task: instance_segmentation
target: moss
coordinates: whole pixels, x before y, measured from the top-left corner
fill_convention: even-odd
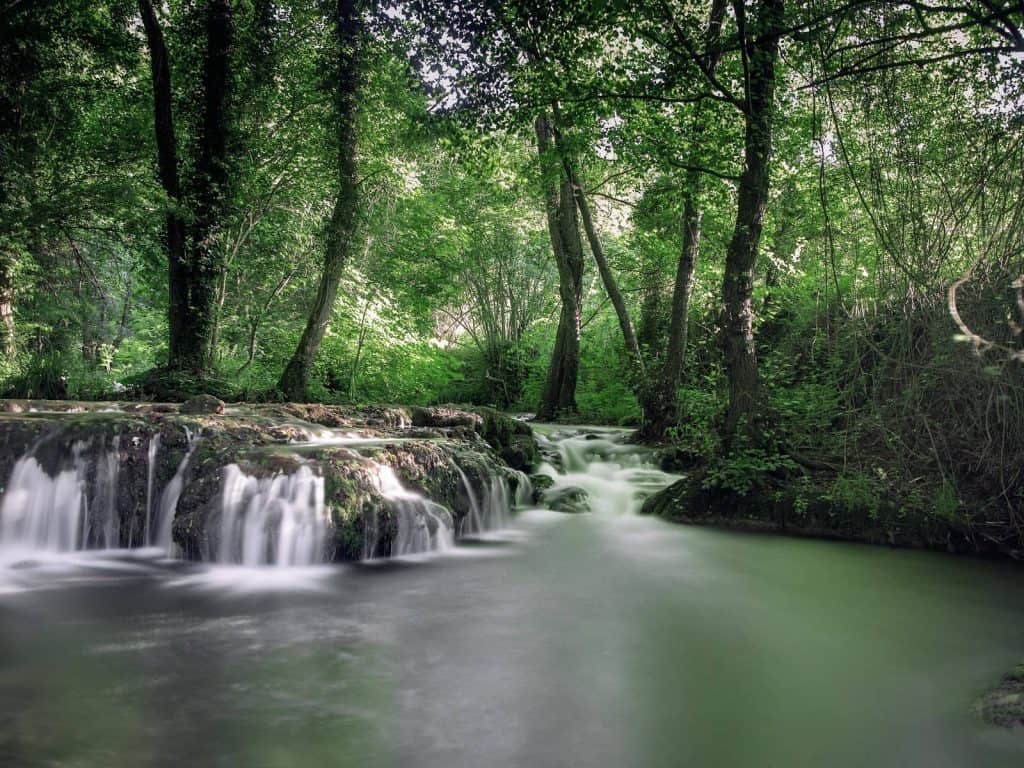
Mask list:
[[[264,476],[294,472],[302,461],[309,461],[325,480],[325,498],[334,528],[334,559],[360,559],[369,546],[378,555],[386,555],[397,532],[397,515],[380,496],[372,460],[391,466],[406,486],[451,509],[456,519],[466,516],[471,505],[455,464],[461,466],[479,499],[490,477],[504,470],[496,448],[482,439],[481,432],[489,434],[497,447],[503,440],[524,439],[534,448],[529,428],[491,410],[486,416],[455,408],[432,413],[433,425],[411,428],[414,410],[393,406],[326,406],[287,404],[237,407],[222,414],[182,414],[173,406],[141,404],[116,412],[100,412],[103,404],[73,404],[80,412],[68,413],[66,408],[52,408],[60,413],[0,413],[0,483],[8,476],[15,460],[43,439],[39,457],[55,471],[69,460],[69,446],[79,440],[92,446],[109,445],[119,435],[119,468],[118,511],[122,542],[140,543],[144,534],[151,437],[158,434],[161,442],[154,474],[154,506],[180,467],[190,445],[186,430],[202,438],[194,447],[172,529],[173,538],[189,559],[209,557],[208,525],[216,525],[224,466],[237,462],[249,475]],[[306,439],[312,423],[340,426],[382,438],[382,445],[361,446],[358,453],[342,446],[306,446],[299,451],[286,444]],[[387,436],[404,438],[389,443]]]
[[[976,711],[988,723],[1002,727],[1024,727],[1024,664],[1020,664],[1005,675],[997,686],[983,695],[976,703]]]
[[[897,546],[964,552],[987,552],[986,543],[973,538],[969,530],[941,517],[911,509],[895,496],[866,494],[861,487],[842,483],[838,486],[833,476],[811,476],[779,482],[764,479],[742,494],[730,489],[707,487],[705,468],[698,468],[679,481],[649,498],[642,507],[641,514],[658,515],[671,522],[706,525],[758,532],[769,532]]]

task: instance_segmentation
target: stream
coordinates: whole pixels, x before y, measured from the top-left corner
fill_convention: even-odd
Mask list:
[[[623,442],[623,431],[538,427],[553,497],[575,488],[586,492],[592,512],[569,514],[529,506],[495,511],[506,527],[470,535],[430,554],[347,565],[217,566],[176,562],[161,548],[72,552],[0,567],[0,766],[98,766],[239,766],[269,768],[328,766],[544,767],[551,766],[851,766],[1024,766],[1024,733],[986,727],[971,712],[972,700],[1024,655],[1024,570],[1008,564],[908,551],[680,527],[636,515],[641,499],[675,479],[654,467],[651,454]],[[280,491],[238,477],[252,509]],[[317,495],[313,478],[298,477],[299,494]],[[312,546],[300,537],[288,552]],[[474,511],[497,502],[473,499]]]

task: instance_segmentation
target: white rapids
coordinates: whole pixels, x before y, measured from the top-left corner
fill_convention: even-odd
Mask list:
[[[662,471],[656,466],[652,450],[623,442],[631,431],[602,427],[566,427],[539,425],[534,430],[542,450],[551,459],[541,464],[536,473],[552,478],[552,486],[544,492],[543,499],[550,502],[565,494],[581,490],[585,495],[585,503],[592,513],[606,515],[629,515],[637,513],[646,498],[678,480],[679,476]]]

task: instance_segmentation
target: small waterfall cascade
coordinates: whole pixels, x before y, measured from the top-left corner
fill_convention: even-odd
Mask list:
[[[47,472],[33,449],[16,462],[0,502],[0,547],[19,552],[68,552],[86,549],[108,549],[121,547],[117,506],[117,497],[119,474],[119,440],[115,436],[109,443],[105,441],[94,451],[86,441],[76,441],[54,475]]]
[[[534,489],[533,484],[530,478],[526,473],[519,470],[511,469],[509,471],[516,481],[515,484],[514,503],[515,507],[526,507],[532,505],[534,501]]]
[[[188,448],[172,479],[162,492],[155,524],[149,526],[150,534],[146,542],[165,550],[172,557],[177,553],[172,537],[173,522],[177,509],[178,502],[184,489],[187,479],[187,469],[200,439],[185,427],[188,444]]]
[[[515,492],[513,493],[509,479],[505,474],[494,474],[489,476],[483,486],[481,499],[467,475],[457,462],[453,461],[453,465],[460,478],[460,483],[469,502],[469,511],[459,522],[458,537],[471,536],[508,527],[513,508],[529,506],[533,500],[533,488],[528,476],[524,473],[513,470],[506,470],[510,475],[515,477]]]
[[[484,518],[489,530],[503,528],[508,525],[508,519],[512,508],[510,489],[508,479],[501,475],[492,475],[488,480],[487,490],[484,501]]]
[[[552,460],[540,464],[538,473],[550,477],[553,485],[544,492],[543,499],[550,503],[566,494],[583,494],[587,507],[594,513],[611,515],[636,514],[647,497],[675,482],[679,477],[662,471],[655,465],[653,452],[646,448],[625,443],[629,430],[593,429],[581,428],[574,430],[557,430],[546,434],[537,432],[542,452]]]
[[[153,524],[153,506],[155,487],[156,462],[159,454],[160,444],[160,433],[156,432],[150,438],[147,451],[147,475],[145,527],[143,533],[143,541],[147,542],[151,541],[151,532]]]
[[[302,465],[293,473],[260,478],[248,475],[235,463],[224,468],[220,532],[216,561],[249,566],[271,565],[283,567],[311,565],[324,562],[330,522],[325,502],[324,477],[317,476],[309,466]]]
[[[117,503],[120,460],[120,439],[115,435],[109,448],[105,447],[97,454],[94,469],[94,484],[91,511],[88,494],[83,497],[85,516],[83,523],[83,539],[86,548],[103,549],[116,548],[120,546],[119,525],[117,510]]]
[[[373,461],[378,491],[397,516],[397,532],[392,542],[390,553],[392,557],[444,551],[454,547],[454,527],[451,513],[446,507],[404,487],[391,467]],[[368,550],[371,556],[376,549],[376,541],[368,541]]]
[[[469,502],[470,509],[466,516],[461,520],[459,532],[460,536],[478,533],[484,530],[483,516],[480,504],[472,484],[458,463],[452,462],[459,476],[461,484]]]

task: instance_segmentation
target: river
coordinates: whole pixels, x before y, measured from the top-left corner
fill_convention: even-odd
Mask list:
[[[634,515],[636,492],[668,482],[631,448],[616,447],[597,456],[578,452],[555,482],[589,485],[595,511],[586,515],[522,509],[508,529],[461,544],[443,555],[355,565],[284,569],[198,566],[171,563],[146,551],[67,556],[60,563],[9,571],[0,585],[0,766],[153,766],[437,766],[552,768],[556,766],[852,766],[1024,766],[1024,733],[986,727],[971,712],[972,699],[1024,655],[1024,572],[1012,565],[925,553],[674,526]],[[618,447],[614,433],[594,442]],[[564,436],[546,431],[555,448]]]

